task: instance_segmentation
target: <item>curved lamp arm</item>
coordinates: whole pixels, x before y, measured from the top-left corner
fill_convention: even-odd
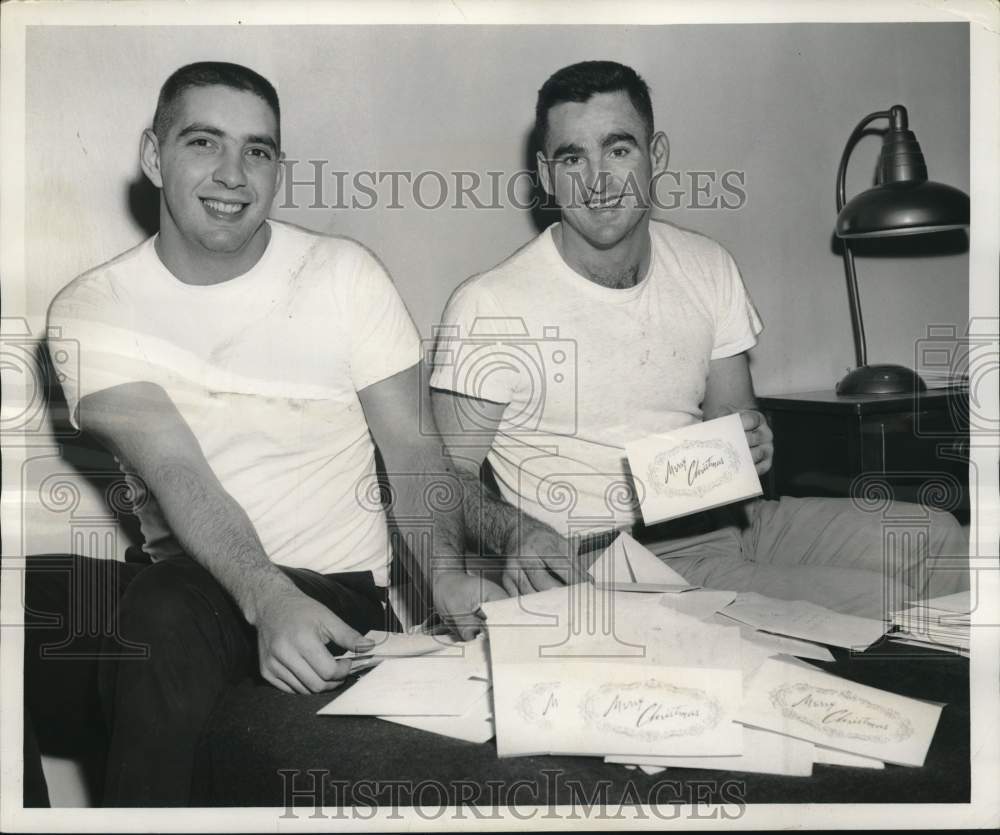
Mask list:
[[[853,256],[848,239],[842,239],[843,257],[848,286],[849,302],[857,365],[861,367],[867,366],[867,354],[866,339],[859,297],[858,285]],[[877,111],[863,118],[854,129],[846,144],[838,167],[836,200],[838,215],[846,203],[845,188],[846,172],[850,154],[869,124],[881,118],[890,118],[890,111]]]

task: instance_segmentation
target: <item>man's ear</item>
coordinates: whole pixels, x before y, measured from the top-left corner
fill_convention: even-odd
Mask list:
[[[142,135],[140,145],[140,165],[145,175],[156,188],[162,188],[162,176],[160,170],[160,157],[158,140],[154,133],[151,129],[145,129]]]
[[[661,174],[667,170],[669,155],[669,141],[664,132],[660,131],[655,133],[650,142],[650,155],[652,166],[653,174]]]
[[[551,178],[550,164],[540,149],[536,154],[536,168],[541,183],[546,193],[554,198],[554,193]]]

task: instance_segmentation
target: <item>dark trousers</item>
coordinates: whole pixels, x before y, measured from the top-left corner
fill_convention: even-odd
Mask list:
[[[48,554],[28,559],[25,602],[25,715],[43,753],[106,750],[104,806],[183,806],[189,804],[194,753],[208,717],[226,689],[250,677],[259,678],[256,630],[247,623],[234,600],[202,566],[187,556],[146,564]],[[282,568],[301,591],[325,605],[361,634],[373,629],[393,630],[396,622],[370,572],[323,575],[309,570]]]

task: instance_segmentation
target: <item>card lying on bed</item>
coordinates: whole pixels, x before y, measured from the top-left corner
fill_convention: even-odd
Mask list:
[[[841,613],[803,600],[786,601],[767,597],[754,592],[741,592],[730,605],[721,610],[722,615],[757,629],[814,642],[851,649],[864,650],[879,640],[886,632],[886,626],[879,620]]]
[[[494,702],[498,757],[552,754],[603,756],[612,754],[633,756],[665,754],[737,755],[743,751],[742,727],[732,720],[740,706],[741,676],[739,670],[698,668],[662,667],[646,664],[597,662],[557,661],[504,665],[503,671],[494,671]]]
[[[625,449],[639,499],[644,523],[649,525],[761,495],[762,491],[739,415],[734,414],[627,443]]]
[[[943,707],[841,679],[801,663],[791,663],[772,658],[765,661],[756,674],[746,682],[743,705],[737,718],[746,724],[809,741],[829,748],[900,765],[922,766]]]

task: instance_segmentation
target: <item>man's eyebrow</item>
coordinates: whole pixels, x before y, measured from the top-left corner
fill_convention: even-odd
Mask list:
[[[578,155],[584,153],[583,147],[574,143],[564,143],[556,148],[552,154],[553,159],[572,154]]]
[[[194,133],[205,133],[220,138],[224,138],[227,134],[222,130],[209,124],[201,123],[192,123],[180,130],[178,134],[179,139]],[[244,144],[258,144],[266,146],[276,152],[277,150],[277,142],[272,136],[266,135],[258,135],[255,134],[244,137]]]
[[[626,131],[607,134],[602,140],[602,148],[607,148],[620,142],[625,142],[637,147],[639,144],[634,135]]]
[[[178,133],[178,139],[194,133],[206,133],[220,138],[225,136],[224,131],[208,124],[200,123],[192,123],[182,128]]]

